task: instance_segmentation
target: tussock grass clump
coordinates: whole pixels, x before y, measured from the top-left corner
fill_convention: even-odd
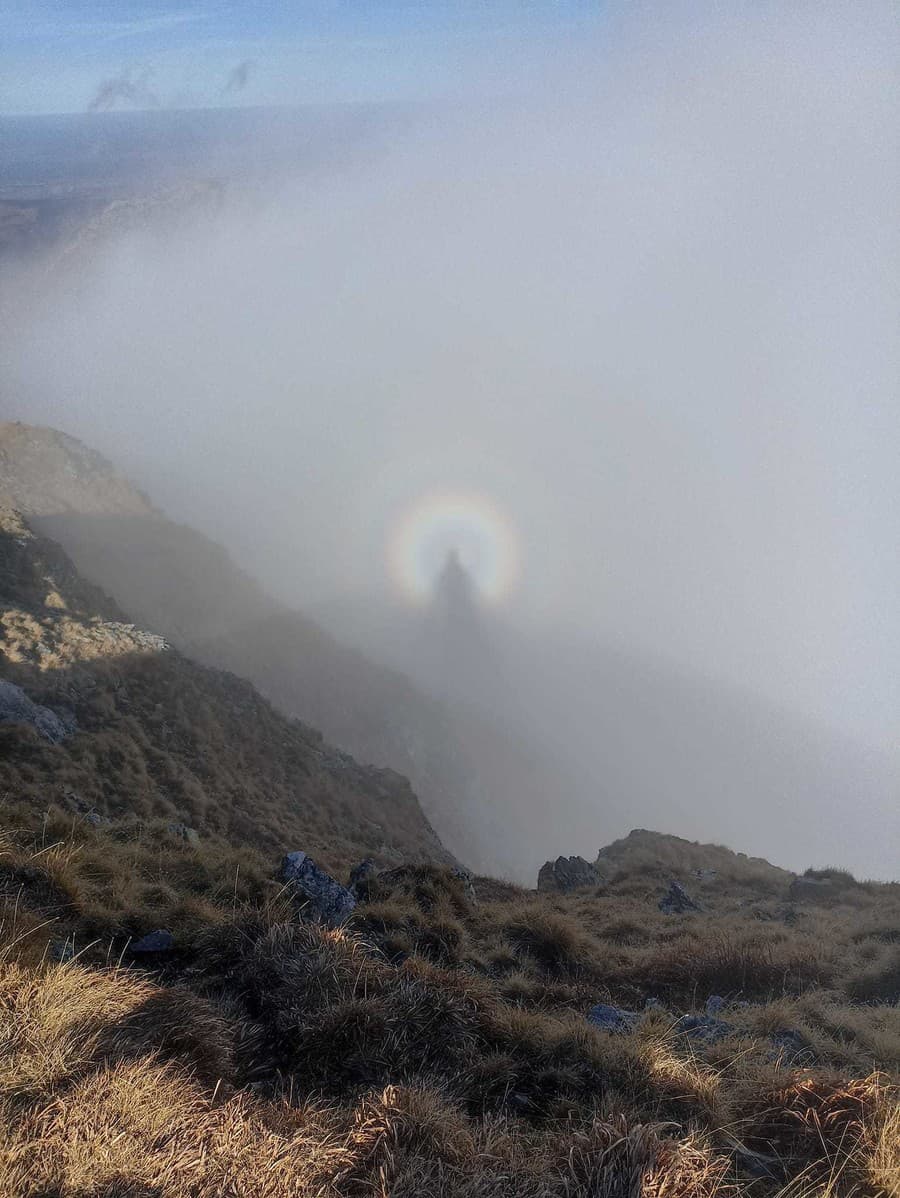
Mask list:
[[[449,870],[428,868],[387,877],[357,909],[350,928],[331,930],[299,921],[289,899],[265,873],[228,895],[220,846],[164,842],[154,875],[137,829],[78,828],[71,843],[55,847],[46,871],[36,831],[7,836],[5,862],[45,871],[28,907],[7,893],[0,948],[0,1191],[26,1196],[160,1193],[205,1198],[232,1190],[252,1195],[306,1194],[334,1198],[434,1194],[462,1198],[575,1198],[582,1195],[677,1195],[827,1193],[834,1198],[882,1198],[896,1181],[896,1097],[889,1074],[900,1065],[900,1011],[885,1002],[860,1005],[847,992],[892,944],[858,935],[866,927],[890,927],[889,906],[813,908],[798,924],[740,918],[731,902],[690,920],[668,920],[656,910],[652,894],[640,905],[614,884],[600,897],[504,893],[502,901],[471,904]],[[152,973],[107,966],[103,953],[54,966],[35,923],[48,918],[55,942],[116,892],[175,918],[177,904],[200,903],[179,925],[179,948]],[[753,996],[750,1006],[725,1007],[732,1034],[712,1044],[678,1033],[680,1012],[702,1008],[711,987],[727,996]],[[639,1012],[651,986],[667,1003],[640,1014],[631,1033],[614,1036],[590,1026],[584,1014],[595,1001],[620,1002]],[[64,909],[41,908],[49,881],[70,878]],[[826,940],[830,947],[795,985],[782,977]],[[453,951],[434,953],[432,940],[449,926]],[[622,920],[644,929],[637,943],[623,943]],[[407,938],[404,951],[388,951],[397,936]],[[873,1062],[886,1073],[872,1081]]]
[[[892,945],[878,952],[873,963],[848,977],[843,985],[849,998],[865,1002],[881,1002],[900,1003],[900,948]]]
[[[597,952],[597,946],[579,923],[566,914],[551,910],[531,910],[526,914],[511,913],[501,921],[502,933],[513,948],[520,960],[524,957],[530,958],[538,968],[553,977],[572,975],[591,968]]]
[[[484,1194],[573,1198],[589,1183],[599,1193],[631,1198],[635,1177],[653,1178],[659,1193],[688,1194],[687,1176],[725,1175],[729,1160],[698,1149],[694,1136],[679,1142],[667,1128],[605,1120],[590,1102],[563,1135],[561,1125],[545,1125],[540,1118],[540,1097],[560,1088],[551,1071],[576,1070],[579,1054],[592,1049],[589,1029],[510,1027],[494,1031],[516,1061],[516,1040],[542,1053],[517,1100],[528,1104],[530,1119],[500,1107],[492,1116],[459,1095],[474,1082],[450,1068],[475,1059],[478,1003],[460,1008],[458,982],[442,1011],[438,995],[453,981],[426,966],[396,979],[352,937],[311,927],[264,931],[248,953],[247,968],[266,966],[255,1000],[259,1004],[265,983],[298,984],[282,1032],[302,1013],[304,1029],[293,1032],[295,1047],[322,1017],[345,1032],[279,1057],[280,1084],[269,1083],[269,1099],[233,1088],[240,1081],[231,1047],[239,1029],[215,1005],[126,972],[87,969],[77,964],[31,970],[8,964],[0,980],[0,1191],[32,1198],[52,1192],[63,1195],[160,1193],[205,1198],[231,1191],[266,1198],[292,1193],[349,1198],[374,1193],[419,1195],[431,1184],[437,1194],[474,1198]],[[382,1087],[336,1087],[363,1048],[365,1057],[418,1073],[415,1079]],[[348,1035],[346,1005],[355,1001],[382,1015],[373,1039]],[[442,1029],[441,1049],[427,1048],[397,1026],[380,1038],[394,1013],[421,1028]],[[308,1095],[322,1068],[334,1093],[329,1100]],[[360,970],[374,991],[351,998]],[[448,1037],[448,1023],[464,1033]]]
[[[645,923],[633,917],[623,916],[607,921],[602,928],[602,935],[603,939],[618,945],[639,946],[649,943],[652,938],[652,934]]]
[[[788,993],[800,993],[808,984],[825,982],[834,974],[834,964],[827,949],[795,940],[780,929],[738,927],[709,926],[687,943],[677,941],[644,956],[637,966],[636,974],[672,998],[703,1003],[709,994],[739,995],[746,999],[766,999]]]
[[[14,1090],[20,1100],[51,1094],[61,1082],[97,1069],[108,1057],[122,1060],[152,1054],[161,1059],[176,1060],[210,1083],[231,1074],[231,1036],[215,1010],[187,990],[176,987],[159,988],[123,970],[90,971],[74,965],[28,969],[16,964],[0,964],[0,1001],[4,1022],[3,1059],[0,1068],[0,1088]]]
[[[378,944],[389,959],[397,963],[414,953],[441,965],[454,966],[460,965],[469,950],[469,942],[465,926],[454,914],[449,904],[440,899],[435,903],[429,902],[424,911],[408,895],[364,904],[359,907],[350,920],[350,925]]]
[[[785,1084],[758,1088],[751,1098],[742,1125],[743,1142],[779,1161],[787,1176],[800,1170],[808,1187],[826,1185],[828,1193],[871,1193],[896,1194],[900,1185],[900,1138],[894,1138],[898,1127],[898,1091],[877,1073],[864,1078],[848,1080],[837,1076],[794,1076]]]
[[[77,950],[85,950],[91,960],[117,959],[129,940],[161,927],[170,928],[186,946],[197,934],[241,908],[261,908],[276,898],[278,891],[270,864],[252,848],[235,848],[215,838],[195,847],[172,835],[166,824],[126,822],[95,825],[74,819],[52,806],[36,828],[18,823],[30,817],[25,804],[0,804],[0,818],[14,824],[0,848],[0,898],[5,900],[7,917],[14,917],[22,932],[24,916],[34,915],[33,926],[43,928],[42,940],[34,930],[20,949],[43,950],[65,930]]]

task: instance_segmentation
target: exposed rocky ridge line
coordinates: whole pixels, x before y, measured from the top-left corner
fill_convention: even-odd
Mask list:
[[[774,865],[764,858],[750,856],[722,845],[689,840],[678,836],[639,828],[601,848],[594,863],[595,868],[605,873],[621,868],[627,870],[640,860],[649,871],[666,874],[677,870],[679,882],[694,878],[700,881],[712,881],[720,876],[726,877],[736,870],[744,874],[756,871],[772,881],[781,881],[786,885],[796,876],[793,872]]]

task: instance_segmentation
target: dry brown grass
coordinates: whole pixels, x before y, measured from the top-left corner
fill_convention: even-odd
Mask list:
[[[859,883],[833,869],[804,895],[784,872],[718,848],[638,832],[605,852],[608,881],[600,893],[556,897],[482,879],[473,906],[460,879],[427,855],[433,844],[411,792],[395,778],[334,756],[309,729],[281,718],[243,682],[168,655],[133,653],[106,661],[102,649],[131,635],[103,625],[116,617],[51,554],[36,571],[12,552],[14,592],[4,624],[8,671],[42,701],[75,705],[82,732],[61,748],[20,729],[0,728],[0,1193],[15,1198],[283,1198],[704,1198],[731,1193],[786,1198],[896,1198],[900,1185],[897,1084],[900,1067],[900,887]],[[397,843],[418,862],[378,873],[347,927],[333,932],[301,921],[274,875],[282,850],[302,846],[341,878],[365,854],[390,863]],[[678,1021],[716,993],[724,997],[728,1034],[710,1042],[688,1036]],[[668,918],[656,906],[669,877],[678,877],[703,900],[703,913]],[[175,934],[175,950],[138,968],[128,940],[160,927]],[[584,1016],[597,1001],[639,1012],[628,1034],[599,1032]],[[197,828],[196,842],[169,828],[175,820]]]
[[[370,1088],[351,1101],[312,1099],[296,1092],[303,1068],[267,1098],[234,1089],[234,1063],[227,1049],[235,1031],[209,1003],[122,972],[88,970],[76,964],[37,970],[7,964],[0,974],[0,1192],[13,1196],[126,1194],[207,1195],[388,1195],[433,1193],[464,1196],[495,1194],[568,1196],[587,1192],[630,1198],[645,1176],[659,1194],[715,1193],[689,1189],[692,1178],[724,1175],[728,1162],[689,1138],[682,1144],[661,1127],[605,1121],[593,1112],[560,1140],[559,1131],[503,1115],[472,1119],[447,1085],[436,1079]],[[360,945],[343,934],[306,931],[304,940],[316,963],[302,974],[316,1011],[329,1011],[335,992],[358,988],[357,970],[372,971]],[[264,937],[254,956],[285,963],[295,958],[284,931]],[[325,1047],[325,1059],[340,1069],[356,1051],[345,1041]],[[424,1064],[440,1067],[440,1052],[427,1048]],[[434,1006],[432,994],[431,1026],[447,1022]],[[450,1036],[449,1052],[459,1054],[459,1036]],[[405,989],[398,983],[392,1001]]]
[[[740,1127],[744,1143],[778,1160],[788,1175],[795,1175],[785,1188],[783,1194],[819,1192],[824,1194],[865,1193],[895,1195],[900,1187],[900,1138],[895,1137],[898,1126],[898,1090],[877,1073],[864,1078],[847,1080],[836,1076],[801,1076],[769,1089],[758,1087]]]
[[[869,946],[891,950],[891,941],[861,931],[892,924],[885,903],[810,911],[792,926],[724,913],[735,993],[743,987],[740,963],[760,942],[799,960],[827,927],[827,987],[811,975],[779,995],[726,1011],[735,1033],[716,1045],[691,1041],[677,1032],[678,1013],[707,995],[671,972],[680,958],[719,962],[724,949],[715,914],[674,921],[616,891],[592,899],[501,892],[501,901],[469,905],[458,879],[432,866],[380,875],[348,932],[299,923],[263,866],[237,897],[227,892],[232,863],[223,844],[149,840],[134,826],[79,827],[73,839],[40,845],[40,827],[5,838],[6,864],[31,871],[29,886],[6,892],[0,986],[0,1110],[5,1123],[0,1192],[33,1196],[215,1194],[348,1196],[446,1195],[450,1198],[686,1197],[730,1193],[873,1197],[897,1192],[896,1097],[888,1076],[900,1066],[900,1013],[895,1005],[851,1000]],[[153,884],[180,945],[156,980],[114,965],[116,953],[100,943],[71,965],[47,964],[46,944],[73,930],[81,943],[111,892],[119,895],[106,930],[128,926],[118,907],[146,896]],[[665,1006],[646,1012],[633,1035],[611,1036],[593,1029],[583,1017],[591,1002],[612,999],[641,1006],[642,985],[654,976],[670,979]],[[816,1063],[798,1068],[772,1052],[771,1036],[787,1028],[804,1037]],[[57,892],[67,897],[45,926],[40,902]],[[773,1161],[771,1178],[753,1177],[746,1162]],[[646,933],[626,943],[621,928],[626,919]]]

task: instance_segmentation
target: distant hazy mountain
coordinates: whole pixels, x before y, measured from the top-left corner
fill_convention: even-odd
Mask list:
[[[419,107],[411,104],[341,104],[286,108],[166,109],[142,111],[20,116],[0,115],[0,255],[52,248],[58,250],[84,238],[84,231],[135,225],[158,216],[169,219],[180,210],[212,199],[225,187],[256,187],[262,194],[287,174],[298,177],[327,165],[332,170],[362,154],[377,153],[384,140],[419,117]]]

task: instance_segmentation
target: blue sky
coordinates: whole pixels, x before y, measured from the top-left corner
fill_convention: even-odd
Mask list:
[[[524,79],[561,46],[580,39],[601,25],[604,0],[307,0],[301,3],[180,3],[145,0],[71,0],[0,0],[0,113],[84,111],[91,103],[104,107],[190,106],[427,99],[509,87],[510,79]]]

